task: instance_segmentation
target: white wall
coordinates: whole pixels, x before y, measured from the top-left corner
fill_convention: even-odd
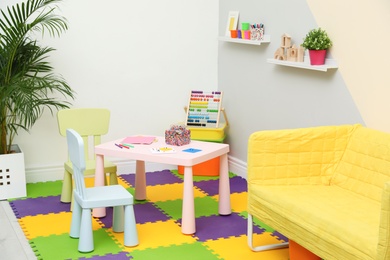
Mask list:
[[[77,93],[74,107],[108,107],[112,114],[109,134],[104,137],[103,141],[134,134],[145,134],[162,135],[170,125],[184,120],[185,116],[183,108],[187,103],[190,90],[195,89],[212,90],[217,89],[218,7],[218,0],[147,0],[143,1],[127,0],[104,1],[100,0],[67,0],[60,4],[62,14],[69,20],[69,30],[58,39],[45,39],[43,43],[53,45],[57,50],[51,59],[58,72],[62,74]],[[66,157],[66,141],[58,133],[56,117],[47,112],[29,133],[21,132],[15,141],[21,146],[25,154],[27,176],[47,170],[59,172]],[[16,0],[0,0],[0,9],[10,4],[20,2]]]

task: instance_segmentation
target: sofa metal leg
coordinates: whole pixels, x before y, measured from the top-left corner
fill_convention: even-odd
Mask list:
[[[289,242],[285,242],[283,243],[266,245],[254,247],[253,244],[253,217],[252,215],[248,213],[247,226],[247,237],[248,245],[251,249],[251,250],[256,252],[260,251],[264,251],[268,250],[285,248],[289,247]]]

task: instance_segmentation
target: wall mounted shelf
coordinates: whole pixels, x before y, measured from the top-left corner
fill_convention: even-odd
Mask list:
[[[226,36],[220,36],[218,39],[221,41],[237,43],[253,45],[260,45],[263,43],[270,43],[270,35],[264,35],[263,38],[264,39],[259,41],[257,40],[253,40],[245,39],[233,38]]]
[[[310,62],[310,58],[307,56],[304,57],[304,62],[296,62],[286,61],[274,59],[267,59],[267,62],[270,63],[278,65],[293,67],[305,69],[321,71],[326,71],[329,69],[337,69],[338,67],[337,63],[335,60],[331,59],[326,59],[324,65],[311,65]]]

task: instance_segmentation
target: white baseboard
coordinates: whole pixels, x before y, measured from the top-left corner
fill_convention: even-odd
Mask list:
[[[234,157],[229,156],[228,159],[229,171],[233,173],[246,179],[247,177],[247,163]]]
[[[64,172],[63,165],[50,165],[48,166],[38,167],[34,167],[26,168],[26,182],[31,183],[47,181],[51,181],[62,180]],[[247,167],[246,163],[238,159],[228,156],[229,171],[241,177],[246,178],[247,174]],[[118,174],[135,173],[135,161],[119,160],[112,160],[117,165],[118,169]],[[146,172],[158,171],[163,169],[176,170],[178,166],[166,164],[153,163],[145,162],[145,168]]]
[[[31,183],[49,181],[53,181],[63,179],[64,173],[64,169],[63,164],[61,165],[54,165],[39,167],[33,167],[27,168],[25,169],[26,173],[26,181],[27,183]]]

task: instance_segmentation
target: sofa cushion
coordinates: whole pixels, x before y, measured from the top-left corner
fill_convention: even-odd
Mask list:
[[[248,199],[248,211],[265,223],[293,240],[306,242],[300,244],[309,250],[317,247],[323,252],[332,252],[332,255],[324,255],[324,259],[335,259],[331,256],[337,254],[342,259],[371,259],[376,254],[379,232],[380,203],[374,201],[336,186],[311,185],[297,186],[291,185],[285,186],[261,185],[252,180],[248,185],[248,191],[251,195]]]

